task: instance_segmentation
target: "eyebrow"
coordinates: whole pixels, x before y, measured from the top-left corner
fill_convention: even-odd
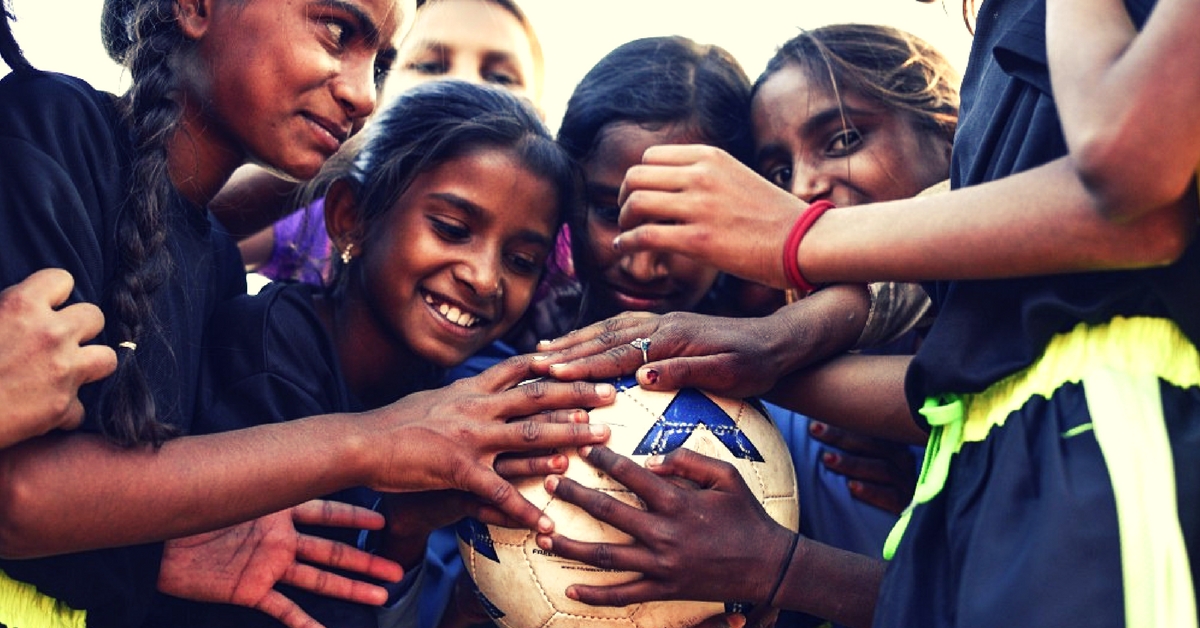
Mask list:
[[[377,46],[380,41],[380,29],[372,17],[356,4],[343,0],[315,0],[314,4],[324,7],[341,10],[352,15],[359,24],[364,39],[372,46]]]
[[[810,117],[801,125],[797,137],[806,137],[834,122],[841,124],[845,119],[844,128],[852,128],[856,126],[850,121],[880,114],[877,110],[852,107],[843,103],[841,107],[833,106],[820,111]],[[772,143],[764,146],[754,154],[754,163],[760,163],[781,153],[786,154],[786,149],[778,143]]]
[[[481,218],[485,212],[483,208],[467,199],[449,192],[435,192],[428,195],[429,198],[446,203],[477,219]],[[517,235],[521,240],[547,247],[551,247],[553,240],[553,236],[547,236],[531,229],[523,229]]]

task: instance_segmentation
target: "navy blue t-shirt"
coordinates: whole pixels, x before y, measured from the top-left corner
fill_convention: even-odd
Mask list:
[[[908,399],[915,412],[927,397],[938,394],[979,392],[1006,376],[1031,364],[1042,352],[1053,335],[1068,331],[1079,323],[1100,324],[1116,316],[1150,316],[1172,318],[1195,344],[1200,342],[1200,244],[1193,242],[1179,261],[1167,268],[1070,274],[1003,280],[941,282],[925,285],[939,312],[909,371],[906,383]],[[980,11],[971,57],[963,82],[961,115],[952,157],[952,186],[958,189],[1034,168],[1066,155],[1067,149],[1051,92],[1045,45],[1045,0],[987,0]],[[1153,0],[1127,0],[1128,10],[1138,24],[1144,21],[1153,6]]]
[[[334,343],[320,321],[312,300],[318,288],[304,284],[271,283],[254,296],[244,295],[223,303],[212,316],[206,339],[195,433],[214,433],[338,412],[357,412],[364,409],[347,388]],[[207,604],[164,598],[151,624],[165,628],[276,627],[282,625],[261,611],[231,605]],[[276,588],[325,626],[343,628],[376,628],[375,608],[311,594],[280,584]],[[361,486],[325,497],[365,507],[373,506],[379,495]],[[304,532],[355,545],[359,531],[354,529],[304,528]]]
[[[54,267],[69,270],[76,283],[69,301],[102,304],[116,267],[115,220],[129,193],[131,142],[112,95],[98,91],[77,79],[49,73],[26,76],[11,74],[0,81],[0,247],[0,288],[15,284],[41,268]],[[164,215],[173,268],[152,301],[159,323],[156,331],[138,339],[137,358],[144,367],[159,418],[186,434],[190,429],[199,369],[201,336],[214,304],[246,290],[238,251],[228,236],[214,227],[207,212],[176,194]],[[0,560],[0,570],[73,607],[88,611],[88,626],[125,628],[140,625],[154,594],[161,555],[161,543],[29,560]],[[101,400],[104,383],[85,386],[79,393],[86,412],[81,431],[102,432]],[[128,339],[115,337],[110,313],[109,326],[95,341],[111,346]]]

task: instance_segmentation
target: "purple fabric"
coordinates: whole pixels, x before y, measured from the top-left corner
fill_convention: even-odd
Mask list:
[[[273,280],[295,280],[314,285],[323,285],[328,277],[331,264],[331,244],[326,230],[323,211],[324,199],[320,199],[274,223],[274,244],[270,259],[257,272]]]

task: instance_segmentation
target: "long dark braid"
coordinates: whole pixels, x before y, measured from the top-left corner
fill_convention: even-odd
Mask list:
[[[0,56],[12,71],[19,73],[29,73],[35,70],[25,57],[13,34],[11,21],[16,19],[10,8],[8,0],[3,0],[0,10],[3,14],[0,18]]]
[[[108,312],[116,341],[138,343],[159,332],[151,297],[169,274],[172,261],[166,247],[167,227],[164,219],[174,193],[168,170],[167,141],[182,115],[180,105],[173,98],[178,87],[176,78],[168,63],[170,55],[184,43],[175,18],[175,0],[146,0],[142,2],[106,2],[104,24],[132,24],[132,40],[119,51],[131,70],[131,87],[123,99],[124,114],[132,136],[134,157],[129,185],[130,195],[117,221],[115,243],[118,252],[117,268],[107,294]],[[111,438],[125,445],[150,442],[160,445],[174,430],[157,419],[154,401],[142,366],[138,363],[136,351],[119,347],[120,362],[112,378],[105,406],[106,430]],[[110,10],[128,11],[136,3],[131,21],[125,21],[128,15],[109,15]],[[106,43],[111,55],[115,50],[106,40],[117,33],[105,30]]]

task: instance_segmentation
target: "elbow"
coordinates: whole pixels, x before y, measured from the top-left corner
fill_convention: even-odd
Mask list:
[[[39,551],[39,531],[41,527],[32,514],[38,511],[36,503],[37,490],[32,483],[21,478],[19,472],[15,472],[11,465],[5,464],[0,476],[0,516],[0,559],[25,559],[44,555],[45,551]]]
[[[1147,268],[1168,266],[1178,261],[1192,243],[1197,229],[1195,195],[1190,194],[1165,207],[1161,207],[1122,225],[1120,230],[1121,236],[1109,242],[1107,260],[1101,260],[1104,266],[1111,268]]]
[[[1116,124],[1089,134],[1072,144],[1070,157],[1079,180],[1092,199],[1097,210],[1105,219],[1115,222],[1124,222],[1134,220],[1178,200],[1194,181],[1195,173],[1194,164],[1184,167],[1163,161],[1166,156],[1140,153],[1129,145],[1129,138],[1123,138]]]

